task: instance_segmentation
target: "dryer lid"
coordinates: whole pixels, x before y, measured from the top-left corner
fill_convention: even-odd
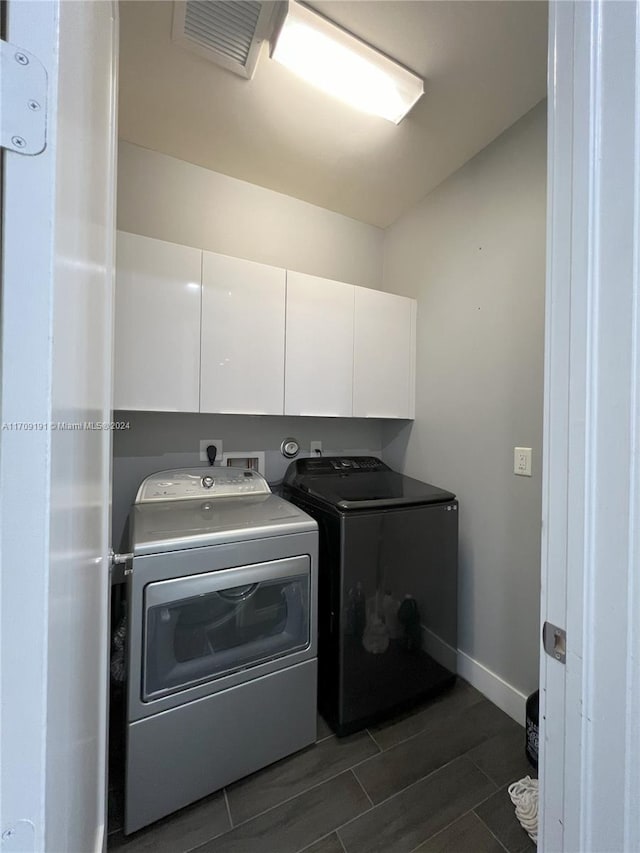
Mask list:
[[[131,540],[131,550],[137,556],[181,550],[317,530],[317,523],[301,510],[283,499],[272,494],[261,494],[224,499],[177,500],[134,504],[130,518]]]

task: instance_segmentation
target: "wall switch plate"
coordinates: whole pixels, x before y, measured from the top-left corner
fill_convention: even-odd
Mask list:
[[[524,447],[514,447],[514,474],[521,476],[532,476],[532,449]]]
[[[310,442],[310,452],[311,456],[316,456],[322,454],[322,441],[317,440]]]
[[[223,453],[223,441],[220,439],[210,439],[206,440],[200,440],[200,461],[208,465],[208,459],[206,450],[208,446],[212,444],[216,446],[217,450],[216,457],[216,465],[222,465]]]

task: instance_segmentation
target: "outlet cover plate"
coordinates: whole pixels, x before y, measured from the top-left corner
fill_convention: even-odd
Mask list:
[[[223,441],[220,439],[204,439],[200,441],[200,461],[208,465],[208,459],[206,450],[208,446],[212,444],[216,446],[217,450],[216,457],[216,465],[222,465],[223,453]]]
[[[522,447],[514,447],[514,475],[532,477],[532,448]]]

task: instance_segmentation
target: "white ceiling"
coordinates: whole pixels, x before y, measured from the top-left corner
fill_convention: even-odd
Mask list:
[[[426,93],[400,126],[357,112],[308,86],[262,52],[253,80],[245,80],[170,42],[173,4],[167,0],[121,1],[120,138],[219,172],[257,184],[384,228],[546,96],[547,4],[542,0],[439,0],[314,0],[314,8],[424,77]]]

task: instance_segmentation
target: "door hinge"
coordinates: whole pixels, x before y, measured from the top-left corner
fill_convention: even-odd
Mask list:
[[[0,40],[0,143],[0,147],[20,154],[32,156],[42,153],[46,147],[47,115],[47,96],[48,82],[46,68],[36,56],[16,45]]]
[[[546,653],[564,665],[566,661],[566,631],[546,621],[543,626],[543,646]]]

